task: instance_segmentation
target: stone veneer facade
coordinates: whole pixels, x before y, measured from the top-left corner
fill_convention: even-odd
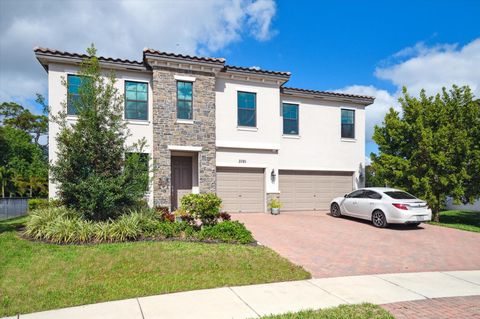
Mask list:
[[[216,153],[215,142],[216,138],[215,131],[215,73],[172,68],[159,64],[153,59],[148,63],[152,66],[153,76],[153,140],[152,155],[154,163],[153,193],[154,197],[154,205],[171,208],[171,152],[168,148],[169,145],[203,147],[198,154],[198,184],[200,192],[216,192]],[[193,84],[193,124],[187,123],[177,123],[176,103],[177,99],[177,88],[175,75],[195,77]]]

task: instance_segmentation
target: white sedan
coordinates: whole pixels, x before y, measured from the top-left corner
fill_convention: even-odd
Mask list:
[[[421,200],[410,194],[401,190],[390,188],[362,188],[354,191],[342,197],[335,198],[330,205],[330,211],[332,216],[337,217],[344,215],[360,218],[372,221],[373,225],[381,228],[386,227],[389,223],[418,225],[422,222],[430,221],[432,216],[432,212],[425,201]]]

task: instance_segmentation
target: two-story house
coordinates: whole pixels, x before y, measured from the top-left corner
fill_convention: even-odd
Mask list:
[[[223,199],[223,209],[232,212],[264,212],[271,197],[280,198],[284,210],[326,210],[332,197],[344,194],[364,185],[365,107],[373,103],[373,97],[285,87],[291,73],[240,67],[227,65],[224,59],[182,55],[144,49],[142,62],[102,57],[98,59],[105,72],[114,71],[117,78],[116,85],[125,98],[124,117],[131,134],[127,142],[132,143],[143,137],[147,142],[146,152],[151,156],[153,169],[149,200],[150,205],[177,208],[180,197],[185,193],[215,192]],[[87,55],[40,48],[34,48],[36,57],[48,73],[48,99],[52,114],[60,111],[67,99],[67,90],[71,95],[77,92],[80,79],[76,74],[80,63]],[[51,162],[56,160],[57,145],[55,138],[59,128],[54,122],[49,121],[49,155]],[[75,122],[75,110],[67,104],[68,121]],[[49,183],[50,196],[55,196],[56,185]],[[62,79],[67,80],[67,87],[62,85]]]

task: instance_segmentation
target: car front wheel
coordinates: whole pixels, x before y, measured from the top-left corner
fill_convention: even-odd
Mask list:
[[[334,217],[340,217],[341,215],[341,211],[339,205],[337,203],[333,203],[331,206],[330,212],[331,210],[331,215]]]
[[[379,210],[375,210],[372,215],[372,222],[374,226],[380,228],[384,228],[388,225],[387,222],[385,215],[382,211]]]

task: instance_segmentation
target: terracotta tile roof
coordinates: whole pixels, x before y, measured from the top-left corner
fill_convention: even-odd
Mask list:
[[[35,53],[41,53],[58,56],[84,59],[90,57],[86,54],[82,54],[63,51],[52,49],[47,48],[35,47],[34,50]],[[117,63],[130,64],[138,66],[144,66],[144,65],[143,61],[138,61],[126,59],[114,58],[116,59],[109,57],[103,57],[101,56],[97,58],[101,61]]]
[[[282,93],[292,93],[296,92],[310,94],[327,95],[339,97],[353,98],[360,99],[364,99],[374,101],[375,97],[363,95],[350,94],[346,93],[335,92],[325,91],[316,90],[304,89],[288,87],[282,87]]]
[[[222,58],[205,57],[186,55],[178,54],[174,53],[170,53],[156,50],[147,48],[146,47],[143,51],[144,55],[145,53],[152,54],[167,57],[184,59],[191,60],[202,61],[207,62],[220,63],[224,64],[225,60],[226,59]]]
[[[229,65],[225,65],[225,70],[234,70],[239,71],[252,73],[263,74],[273,75],[280,76],[288,77],[292,74],[289,72],[278,71],[264,70],[259,68],[253,67],[248,68],[246,67],[242,67]]]

